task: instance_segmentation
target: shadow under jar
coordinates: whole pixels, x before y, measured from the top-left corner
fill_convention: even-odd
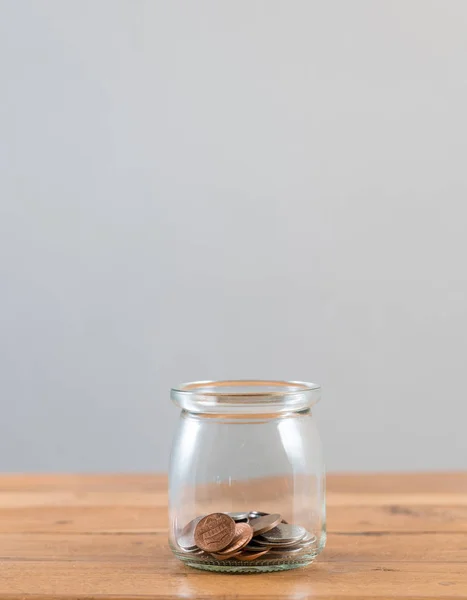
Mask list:
[[[263,572],[296,568],[310,564],[324,548],[326,539],[325,494],[325,477],[320,438],[310,409],[320,398],[320,387],[316,384],[292,381],[215,381],[187,383],[171,390],[171,398],[182,410],[172,449],[169,477],[169,491],[170,547],[177,557],[190,566],[211,571],[230,572]]]

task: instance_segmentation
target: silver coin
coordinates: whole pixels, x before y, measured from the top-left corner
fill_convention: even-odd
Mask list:
[[[289,543],[285,544],[281,544],[280,547],[283,548],[287,548],[287,551],[296,549],[302,549],[307,548],[312,545],[316,543],[316,536],[311,534],[307,532],[303,539],[298,542]],[[272,548],[276,548],[280,545],[270,543]]]
[[[301,541],[307,533],[305,529],[298,525],[283,524],[281,523],[269,531],[262,534],[262,537],[266,542],[273,543],[283,544]]]
[[[255,543],[262,547],[267,547],[275,549],[290,547],[295,547],[300,545],[300,542],[294,541],[296,540],[290,541],[268,541],[261,536],[258,536],[254,538]]]
[[[194,540],[194,531],[198,523],[204,516],[199,516],[194,519],[187,524],[182,530],[180,535],[177,539],[178,545],[184,550],[194,550],[198,548]]]
[[[297,546],[304,548],[314,544],[317,540],[316,536],[307,532],[305,536],[297,543]]]
[[[187,554],[197,554],[200,552],[199,548],[195,546],[195,547],[189,549],[183,548],[181,547],[182,552],[186,553]]]
[[[250,511],[249,516],[248,514],[249,519],[253,519],[262,516],[266,516],[270,514],[270,513],[263,512],[257,511]],[[281,522],[284,524],[288,524],[288,522],[284,519],[283,518]]]
[[[235,522],[243,522],[243,521],[247,522],[249,518],[249,513],[247,512],[228,512],[224,514],[226,514],[230,516]]]
[[[249,518],[251,519],[256,518],[261,516],[265,516],[269,514],[269,513],[257,511],[250,511],[248,515]]]
[[[316,541],[316,536],[307,531],[304,537],[302,538],[301,543],[312,543]]]

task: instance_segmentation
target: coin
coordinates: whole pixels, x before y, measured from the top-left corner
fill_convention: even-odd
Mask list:
[[[268,552],[268,550],[261,550],[263,551],[255,552],[247,552],[243,551],[239,553],[236,557],[237,560],[246,561],[251,561],[256,559],[262,556]]]
[[[245,551],[252,552],[257,552],[271,549],[273,547],[270,545],[252,543],[254,542],[256,538],[254,538],[251,543],[250,543],[242,549]]]
[[[242,551],[237,549],[236,551],[229,553],[222,554],[220,553],[211,553],[211,556],[219,560],[226,560],[235,557],[240,554],[241,554]]]
[[[262,536],[258,536],[253,539],[255,543],[258,547],[262,548],[266,547],[274,549],[286,548],[291,547],[301,546],[301,542],[294,541],[274,542],[265,540]]]
[[[231,517],[223,513],[212,513],[202,518],[196,525],[194,533],[194,539],[196,544],[199,548],[208,552],[218,552],[226,548],[233,540],[235,536],[235,522]]]
[[[308,532],[307,532],[300,542],[302,545],[303,546],[307,546],[312,544],[316,542],[317,539],[316,536]]]
[[[316,543],[316,536],[311,534],[307,531],[306,534],[300,541],[296,542],[290,546],[291,549],[297,547],[302,548],[306,548]],[[289,548],[289,546],[286,547]]]
[[[256,518],[261,516],[265,516],[271,513],[269,513],[257,511],[250,511],[249,515],[248,515],[250,519]],[[285,524],[289,524],[288,523],[285,519],[282,519],[281,522]]]
[[[201,520],[204,516],[199,516],[194,519],[187,524],[183,529],[180,535],[177,540],[178,545],[185,550],[196,549],[197,547],[196,543],[194,539],[194,531],[197,525]]]
[[[253,535],[255,536],[266,533],[278,525],[281,521],[281,515],[277,514],[270,514],[251,519],[250,523],[249,523],[253,530]]]
[[[192,554],[196,554],[204,551],[201,551],[196,545],[194,548],[184,549],[186,548],[181,548],[182,552]]]
[[[271,543],[284,544],[296,542],[300,541],[306,534],[306,530],[302,527],[298,525],[292,525],[279,523],[275,527],[270,529],[265,532],[262,532],[262,538],[267,542]]]
[[[247,512],[227,512],[229,513],[224,513],[230,516],[234,521],[239,522],[244,521],[248,521],[249,515]]]
[[[229,554],[229,555],[233,552],[240,550],[249,543],[253,536],[253,531],[250,525],[246,523],[235,523],[235,536],[232,542],[223,550],[218,553],[221,554]]]
[[[177,541],[181,550],[194,558],[198,557],[211,557],[215,560],[253,561],[268,553],[271,559],[275,561],[310,552],[307,548],[318,541],[316,536],[308,532],[301,526],[287,524],[278,513],[271,514],[258,511],[240,512],[214,513],[194,519],[183,528]]]
[[[274,557],[279,556],[283,556],[291,554],[295,554],[303,551],[301,550],[304,550],[300,547],[297,548],[293,548],[289,549],[288,548],[280,549],[274,549],[268,550],[269,554]]]

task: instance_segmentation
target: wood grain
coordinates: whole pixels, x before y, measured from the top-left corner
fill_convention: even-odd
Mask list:
[[[1,560],[17,561],[24,560],[42,561],[47,560],[54,560],[62,562],[77,561],[100,562],[139,562],[144,559],[153,560],[166,560],[171,557],[167,547],[167,537],[165,532],[143,536],[139,534],[125,534],[117,536],[97,534],[84,535],[76,534],[63,535],[57,534],[39,534],[26,538],[23,534],[0,535]],[[450,534],[410,534],[410,547],[407,546],[407,536],[401,534],[370,536],[338,535],[333,537],[332,544],[327,547],[320,559],[329,562],[400,562],[439,562],[440,548],[451,563],[467,563],[467,547],[465,535]]]
[[[6,475],[0,478],[0,600],[39,599],[86,599],[125,600],[147,598],[245,599],[250,598],[336,600],[364,598],[405,598],[409,600],[467,598],[467,473],[441,474],[365,475],[331,475],[328,479],[328,545],[315,564],[307,568],[287,572],[248,576],[205,573],[186,567],[173,558],[167,547],[166,479],[162,476],[120,475]]]

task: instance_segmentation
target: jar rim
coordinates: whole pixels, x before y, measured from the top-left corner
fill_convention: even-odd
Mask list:
[[[171,389],[171,399],[181,408],[190,412],[227,413],[236,413],[243,412],[248,413],[283,412],[301,410],[310,407],[319,401],[321,388],[318,384],[301,381],[271,380],[260,380],[247,379],[243,380],[194,381],[182,384]]]

